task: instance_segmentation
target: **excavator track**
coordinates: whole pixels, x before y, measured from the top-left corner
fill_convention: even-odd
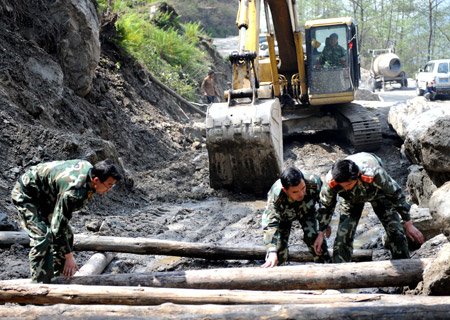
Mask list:
[[[376,150],[380,147],[382,140],[380,121],[376,116],[372,116],[365,107],[354,103],[340,106],[337,110],[345,119],[347,123],[347,130],[346,131],[347,137],[352,143],[356,152],[365,151],[372,151]]]

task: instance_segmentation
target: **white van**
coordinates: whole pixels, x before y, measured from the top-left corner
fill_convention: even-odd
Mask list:
[[[439,60],[432,60],[427,63],[423,69],[419,69],[419,72],[416,77],[416,92],[418,96],[423,95],[426,88],[427,82],[434,81],[434,85],[436,89],[437,94],[450,94],[450,59],[443,59]]]

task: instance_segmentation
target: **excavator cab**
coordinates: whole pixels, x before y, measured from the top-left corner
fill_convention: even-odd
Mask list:
[[[342,18],[308,21],[305,26],[305,44],[303,45],[302,34],[296,20],[295,0],[241,0],[236,23],[239,29],[239,48],[229,56],[233,69],[232,87],[224,93],[226,102],[212,104],[207,110],[206,123],[206,138],[209,160],[210,186],[217,189],[224,188],[237,192],[266,193],[279,176],[283,167],[283,136],[314,130],[335,130],[343,132],[355,147],[355,151],[376,149],[382,140],[379,121],[368,116],[364,108],[351,104],[360,80],[359,61],[355,24],[351,18]],[[260,14],[262,2],[266,18],[268,55],[259,56],[260,31]]]
[[[354,100],[354,94],[359,85],[360,74],[359,57],[356,38],[356,26],[351,18],[340,18],[336,19],[332,19],[308,21],[305,26],[306,51],[307,61],[306,65],[308,77],[308,92],[309,104],[314,105],[318,105],[342,103],[347,103]]]

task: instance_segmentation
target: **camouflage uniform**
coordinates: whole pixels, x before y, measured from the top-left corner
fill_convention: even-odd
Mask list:
[[[95,191],[91,186],[91,180],[89,176],[92,166],[89,162],[81,160],[71,160],[69,161],[57,161],[40,164],[32,167],[20,177],[12,192],[12,200],[17,209],[23,227],[29,235],[31,248],[29,255],[31,274],[33,282],[40,282],[49,283],[52,277],[60,275],[64,268],[65,260],[65,254],[72,252],[73,246],[73,234],[69,225],[69,221],[72,216],[72,212],[78,210],[84,206]]]
[[[291,201],[288,196],[282,189],[281,180],[277,180],[273,185],[269,191],[267,205],[262,217],[262,224],[264,232],[264,242],[268,253],[273,252],[278,252],[278,265],[284,264],[288,258],[288,244],[292,223],[296,218],[300,223],[305,235],[303,239],[307,245],[310,252],[313,256],[315,262],[331,262],[331,258],[328,253],[326,241],[322,245],[323,252],[322,256],[317,256],[314,250],[313,245],[317,235],[316,204],[319,200],[319,195],[322,184],[322,182],[318,176],[305,174],[306,192],[303,201]]]
[[[333,249],[333,262],[338,263],[351,261],[353,249],[353,241],[355,233],[365,202],[370,202],[385,230],[388,238],[388,245],[394,259],[402,259],[409,258],[409,253],[406,235],[398,215],[400,214],[404,222],[410,221],[409,211],[410,207],[405,198],[400,187],[387,173],[380,158],[372,154],[362,152],[345,158],[357,163],[360,173],[355,187],[347,191],[334,181],[330,170],[326,177],[326,182],[320,193],[320,199],[323,205],[319,212],[319,231],[325,231],[330,221],[337,202],[336,196],[339,196],[340,203],[339,207],[340,219],[337,233]]]
[[[346,54],[345,49],[341,46],[337,44],[334,47],[330,45],[329,46],[325,46],[319,58],[320,64],[324,66],[324,68],[337,67],[342,67],[341,57],[345,59]]]

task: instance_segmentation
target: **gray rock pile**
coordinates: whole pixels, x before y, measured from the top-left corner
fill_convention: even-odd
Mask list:
[[[422,207],[427,207],[432,194],[446,182],[450,180],[450,110],[445,101],[429,102],[420,96],[409,101],[405,104],[401,104],[394,106],[390,109],[388,120],[389,123],[404,141],[403,148],[404,153],[415,166],[410,167],[410,172],[407,185],[413,201]]]

